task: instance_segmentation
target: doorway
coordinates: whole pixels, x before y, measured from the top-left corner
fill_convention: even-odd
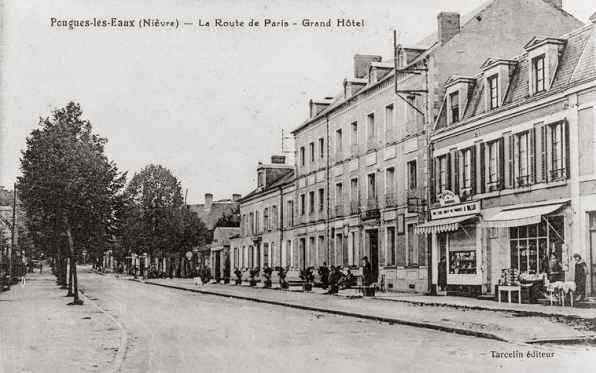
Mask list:
[[[448,264],[447,247],[447,233],[438,233],[437,236],[438,256],[437,257],[437,287],[436,291],[437,295],[447,295],[447,268]],[[441,259],[445,258],[444,263]]]
[[[300,258],[300,267],[302,270],[306,269],[306,239],[304,238],[300,238],[299,256]]]
[[[369,237],[370,259],[371,266],[372,268],[372,272],[373,282],[377,282],[378,280],[379,269],[378,246],[378,231],[379,230],[376,229],[368,231]]]

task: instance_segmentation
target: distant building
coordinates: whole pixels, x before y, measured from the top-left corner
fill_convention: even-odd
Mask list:
[[[224,273],[226,258],[230,261],[230,246],[232,238],[238,237],[240,231],[240,227],[216,227],[214,233],[213,240],[210,246],[210,260],[212,277],[224,279]],[[234,272],[231,270],[230,275]],[[231,266],[231,263],[227,264]]]
[[[189,205],[189,209],[196,212],[208,229],[212,230],[219,219],[226,214],[231,214],[237,205],[238,200],[242,196],[239,194],[233,194],[231,199],[224,199],[217,201],[213,201],[213,194],[209,193],[205,193],[205,204],[195,204]]]
[[[294,259],[295,255],[293,230],[295,209],[294,204],[294,166],[286,164],[284,156],[272,156],[270,164],[259,164],[257,168],[257,188],[238,201],[240,205],[241,227],[239,237],[231,240],[231,269],[238,268],[243,269],[283,266],[291,266],[294,270],[288,275],[297,277],[297,263]]]

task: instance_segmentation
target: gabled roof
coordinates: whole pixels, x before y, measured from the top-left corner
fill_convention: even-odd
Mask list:
[[[509,85],[501,107],[492,111],[497,113],[518,105],[555,94],[586,80],[596,79],[596,36],[595,25],[593,24],[581,28],[559,38],[543,38],[539,40],[563,40],[565,45],[549,90],[530,97],[529,86],[529,73],[530,69],[527,52],[509,60],[515,63],[515,68],[510,80]],[[452,127],[457,127],[470,120],[487,114],[485,108],[484,98],[485,92],[484,77],[481,72],[475,77],[476,81],[462,120]],[[446,108],[444,104],[435,123],[435,132],[448,129]]]
[[[516,61],[502,58],[493,57],[489,57],[480,67],[481,70],[485,70],[490,68],[496,65],[500,64],[515,65]]]
[[[189,209],[196,212],[204,224],[211,230],[215,225],[219,219],[221,217],[225,214],[228,214],[232,212],[234,206],[233,202],[225,201],[227,202],[213,202],[210,209],[206,209],[206,206],[203,204],[199,204],[189,205]]]
[[[534,36],[524,47],[524,49],[528,50],[528,51],[536,48],[546,43],[564,44],[565,43],[565,39],[554,38],[542,36]]]
[[[278,189],[278,188],[287,184],[292,184],[294,181],[294,170],[289,170],[289,172],[285,174],[274,182],[269,185],[263,189],[256,189],[249,193],[245,196],[241,198],[238,202],[243,202],[251,199],[257,196],[263,195]]]

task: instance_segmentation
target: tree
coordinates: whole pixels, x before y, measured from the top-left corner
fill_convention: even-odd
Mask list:
[[[22,152],[21,165],[22,176],[18,178],[18,193],[25,211],[27,227],[31,233],[31,239],[35,245],[44,245],[52,257],[56,258],[59,269],[58,275],[63,276],[63,258],[67,257],[71,259],[71,269],[74,300],[72,304],[79,304],[76,262],[79,253],[84,249],[99,255],[110,243],[116,230],[115,211],[122,203],[121,193],[125,183],[126,175],[119,172],[115,164],[107,159],[104,153],[106,139],[92,133],[92,125],[88,120],[82,119],[82,111],[79,104],[71,102],[65,108],[53,110],[51,118],[40,118],[40,128],[33,130],[27,140],[27,148]]]
[[[123,233],[123,245],[139,255],[148,252],[151,257],[158,251],[171,250],[172,246],[178,246],[183,226],[182,214],[183,202],[182,192],[180,184],[174,175],[167,169],[159,165],[150,165],[134,175],[126,189],[126,194],[128,198],[126,218]]]
[[[208,230],[195,212],[188,209],[184,206],[182,191],[180,184],[174,175],[167,169],[159,165],[149,165],[138,173],[134,175],[126,189],[126,194],[128,199],[126,215],[122,238],[122,244],[137,254],[149,253],[150,257],[154,258],[155,254],[178,253],[182,257],[195,246],[205,243]]]
[[[223,214],[217,221],[214,226],[214,228],[221,227],[240,227],[240,210],[239,205],[236,204],[230,211]]]

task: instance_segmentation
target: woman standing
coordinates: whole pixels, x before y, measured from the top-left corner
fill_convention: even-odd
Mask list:
[[[587,266],[585,262],[584,262],[579,254],[574,254],[573,257],[576,261],[575,268],[575,277],[576,291],[577,295],[576,300],[583,300],[586,295],[586,288]]]

